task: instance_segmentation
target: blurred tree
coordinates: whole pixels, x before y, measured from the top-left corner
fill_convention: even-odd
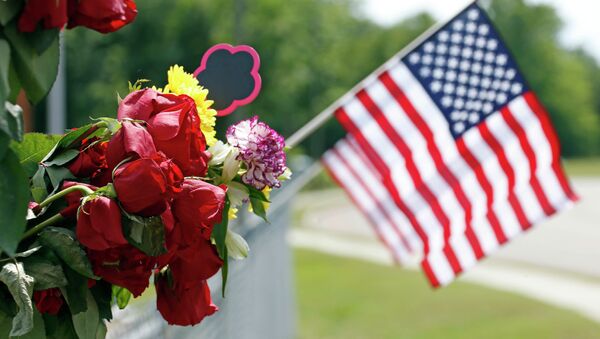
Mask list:
[[[263,89],[255,102],[218,121],[220,133],[232,122],[257,114],[287,137],[435,22],[429,15],[421,14],[391,27],[381,27],[355,14],[355,3],[350,0],[300,0],[292,1],[270,0],[180,0],[167,3],[157,0],[138,1],[139,14],[134,24],[108,36],[85,30],[75,30],[66,32],[68,53],[67,61],[69,124],[73,126],[85,123],[89,116],[112,115],[116,114],[117,90],[123,97],[127,92],[127,81],[145,78],[153,81],[151,85],[162,86],[166,79],[166,70],[172,64],[180,64],[191,73],[198,65],[202,54],[212,45],[221,42],[252,45],[260,54]],[[534,88],[548,106],[561,138],[565,155],[591,155],[600,152],[599,100],[595,95],[600,87],[598,64],[582,51],[564,50],[557,41],[561,21],[551,7],[525,5],[522,0],[506,1],[492,1],[490,10]],[[318,156],[344,134],[340,126],[332,120],[303,143],[302,147],[311,155]]]

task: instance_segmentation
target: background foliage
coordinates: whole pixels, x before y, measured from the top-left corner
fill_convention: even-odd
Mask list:
[[[261,72],[264,82],[262,92],[254,103],[237,111],[218,125],[223,126],[256,113],[287,137],[432,24],[435,20],[425,13],[390,27],[381,27],[357,15],[355,2],[347,0],[298,0],[294,1],[264,0],[243,1],[239,0],[180,0],[167,3],[157,0],[139,1],[139,14],[135,23],[107,37],[88,30],[66,31],[69,127],[87,123],[89,116],[114,115],[116,110],[115,85],[121,95],[127,94],[127,82],[146,77],[159,87],[166,81],[166,69],[176,62],[191,72],[198,66],[202,53],[212,45],[221,42],[250,44],[256,48],[262,59]],[[564,155],[568,157],[600,155],[600,72],[599,64],[583,50],[569,50],[560,45],[557,36],[563,24],[555,10],[547,5],[530,5],[521,0],[505,1],[488,1],[490,12],[534,89],[550,111],[562,143]],[[318,156],[344,134],[335,121],[331,121],[305,142],[302,147],[311,155]]]

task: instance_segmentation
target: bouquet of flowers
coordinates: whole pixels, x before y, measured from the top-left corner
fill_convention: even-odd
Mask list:
[[[228,127],[225,141],[216,140],[216,111],[212,109],[207,90],[199,86],[197,79],[177,65],[168,70],[168,83],[162,88],[144,88],[140,81],[130,86],[130,93],[118,102],[117,119],[101,118],[58,137],[27,133],[21,143],[13,142],[11,147],[30,176],[31,201],[28,208],[26,229],[15,255],[0,254],[0,323],[0,336],[10,327],[10,337],[37,334],[58,337],[103,337],[106,332],[105,322],[111,319],[111,305],[125,308],[130,298],[140,296],[153,281],[156,291],[158,311],[170,324],[193,325],[218,310],[212,302],[207,280],[220,270],[226,283],[228,258],[244,258],[248,253],[248,246],[241,236],[228,229],[228,222],[247,201],[255,215],[266,218],[270,191],[291,175],[286,163],[283,138],[256,116]]]

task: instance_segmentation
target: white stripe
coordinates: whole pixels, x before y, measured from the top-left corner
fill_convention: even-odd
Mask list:
[[[394,202],[392,198],[382,184],[373,174],[350,146],[343,140],[343,139],[335,145],[340,154],[353,169],[355,173],[360,173],[361,177],[356,179],[362,181],[370,192],[369,196],[374,199],[387,213],[398,230],[414,249],[422,250],[423,245],[421,240],[411,226],[409,221],[406,217]],[[417,254],[422,255],[422,253]]]
[[[563,190],[561,185],[552,168],[552,154],[551,147],[544,133],[540,122],[523,97],[518,97],[509,104],[509,108],[515,118],[524,130],[528,141],[532,148],[535,154],[537,167],[536,173],[543,190],[554,208],[558,211],[565,207],[570,201],[567,195]]]
[[[480,164],[483,171],[488,179],[492,188],[494,200],[493,207],[500,224],[507,238],[511,238],[515,235],[521,232],[520,224],[512,208],[506,208],[509,204],[504,204],[508,199],[508,181],[506,176],[499,163],[495,154],[490,148],[482,137],[477,128],[473,128],[462,135],[465,144]]]
[[[425,123],[433,133],[435,146],[439,149],[444,163],[457,179],[460,185],[471,204],[473,218],[472,227],[485,254],[490,253],[498,247],[498,242],[492,228],[487,219],[487,208],[485,192],[480,186],[475,174],[459,153],[456,147],[454,139],[450,133],[448,124],[443,115],[419,83],[413,76],[404,64],[400,63],[394,68],[389,70],[389,75],[401,89]]]
[[[344,108],[349,118],[353,120],[354,124],[361,127],[361,131],[365,138],[383,160],[386,164],[387,168],[391,171],[390,175],[394,185],[400,193],[401,197],[408,208],[409,208],[428,237],[429,243],[431,249],[441,249],[443,246],[443,228],[433,213],[430,207],[424,199],[415,189],[414,183],[406,169],[404,159],[371,115],[357,99],[348,103]]]
[[[437,170],[435,163],[427,147],[426,140],[410,119],[408,115],[390,94],[381,82],[375,82],[366,89],[369,96],[381,111],[394,130],[403,140],[411,152],[413,161],[425,185],[429,188],[445,214],[450,219],[451,237],[464,239],[455,243],[466,244],[465,232],[466,228],[465,219],[465,212],[448,184]],[[474,252],[470,246],[462,246],[454,249],[462,268],[474,261]]]
[[[401,261],[406,262],[409,257],[408,250],[405,248],[397,234],[392,230],[391,226],[378,208],[376,204],[364,190],[357,180],[338,157],[332,152],[327,152],[323,157],[324,162],[337,176],[348,192],[358,204],[360,208],[387,241],[390,247],[394,249]]]
[[[517,137],[503,119],[501,114],[497,113],[489,117],[485,122],[489,129],[503,149],[507,159],[514,172],[515,180],[515,185],[513,189],[514,195],[520,203],[529,222],[533,224],[542,220],[546,217],[545,213],[530,184],[531,172],[528,159],[521,146]]]
[[[426,260],[428,261],[433,272],[441,286],[446,285],[454,279],[455,275],[448,261],[443,252],[439,251],[433,251],[428,255]]]

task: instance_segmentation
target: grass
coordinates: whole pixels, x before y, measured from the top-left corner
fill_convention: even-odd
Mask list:
[[[600,176],[600,158],[583,158],[581,159],[568,159],[564,160],[564,166],[566,171],[569,176],[575,176],[573,177],[582,176]]]
[[[298,324],[299,338],[495,338],[600,338],[600,325],[577,314],[522,297],[466,283],[456,282],[443,289],[434,291],[429,287],[421,273],[386,267],[354,260],[335,257],[304,250],[295,250],[296,277],[299,319]]]

